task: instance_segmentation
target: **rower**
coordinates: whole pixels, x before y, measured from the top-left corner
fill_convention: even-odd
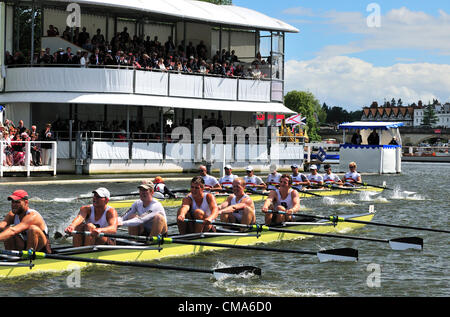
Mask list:
[[[0,223],[0,241],[4,242],[5,249],[10,250],[28,250],[32,249],[36,251],[51,253],[48,232],[48,228],[43,218],[36,210],[29,208],[28,193],[23,190],[16,190],[8,198],[11,203],[11,210]]]
[[[154,186],[154,194],[159,193],[163,195],[163,197],[177,198],[176,197],[176,196],[168,187],[164,182],[163,178],[161,176],[157,176],[153,181],[153,182],[147,182],[147,184],[150,183]],[[142,183],[145,184],[144,180]]]
[[[164,208],[160,202],[153,198],[154,190],[155,187],[153,183],[147,181],[147,184],[142,184],[138,186],[140,199],[135,202],[124,216],[118,218],[118,225],[128,227],[129,235],[146,236],[162,236],[166,235],[168,231],[166,214]]]
[[[210,193],[205,193],[205,184],[204,179],[200,176],[196,176],[191,181],[191,193],[186,196],[182,201],[182,205],[179,209],[177,215],[177,222],[180,234],[208,232],[216,230],[212,225],[212,222],[220,215],[215,197]],[[203,220],[203,223],[186,223],[184,219]]]
[[[334,184],[339,185],[343,185],[343,183],[341,179],[336,174],[332,173],[331,165],[327,164],[323,166],[326,173],[324,174],[323,179],[324,183],[328,185],[332,185]]]
[[[266,185],[261,178],[255,175],[254,174],[254,170],[252,166],[247,166],[246,169],[246,174],[247,174],[244,178],[246,188],[255,189],[259,189],[264,190],[266,187]]]
[[[231,165],[227,165],[224,167],[225,175],[221,178],[219,179],[219,183],[222,187],[224,189],[231,189],[233,185],[233,181],[239,176],[232,174],[232,169]]]
[[[292,172],[292,176],[291,176],[293,184],[292,183],[292,188],[298,190],[296,191],[301,191],[304,185],[306,187],[311,185],[307,177],[303,174],[298,171],[299,168],[297,164],[293,164],[291,167]]]
[[[224,222],[246,224],[255,224],[256,220],[254,201],[244,192],[245,188],[245,183],[244,179],[240,178],[235,178],[232,184],[233,194],[230,195],[225,202],[222,203],[219,207],[219,212],[221,215],[220,220]]]
[[[323,185],[323,178],[319,173],[318,175],[317,166],[314,164],[310,166],[311,173],[312,174],[308,175],[308,179],[311,184],[310,186],[313,188],[322,187]]]
[[[66,234],[70,234],[74,231],[81,232],[90,232],[90,235],[76,234],[73,238],[73,246],[75,247],[93,245],[115,245],[115,240],[105,237],[99,237],[99,233],[116,234],[117,230],[118,220],[117,212],[114,208],[107,205],[110,198],[110,193],[108,189],[104,188],[99,188],[91,192],[94,194],[92,205],[89,205],[81,207],[78,215],[65,230]]]
[[[344,186],[352,186],[352,187],[356,186],[356,183],[362,183],[362,179],[360,174],[357,171],[357,166],[355,162],[351,162],[350,164],[349,162],[349,167],[350,171],[346,173],[344,177],[344,182],[345,180]]]
[[[300,200],[299,195],[297,191],[291,188],[292,183],[292,179],[290,175],[283,174],[280,179],[280,188],[270,191],[268,198],[266,199],[262,208],[262,212],[266,213],[265,218],[265,224],[268,225],[278,224],[283,222],[290,221],[294,218],[292,215],[300,210]],[[286,213],[286,215],[268,213],[270,209],[276,212],[281,211]]]
[[[222,188],[217,179],[213,176],[207,174],[207,170],[206,166],[202,165],[199,168],[199,172],[201,177],[203,178],[206,190],[215,189],[222,189]]]
[[[274,190],[279,186],[281,174],[277,172],[277,168],[276,164],[272,164],[270,167],[270,172],[271,172],[268,176],[266,182],[268,191],[269,190]]]

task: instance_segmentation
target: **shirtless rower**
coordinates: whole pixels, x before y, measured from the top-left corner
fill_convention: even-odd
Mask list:
[[[232,174],[232,169],[231,165],[227,165],[224,168],[225,174],[221,179],[220,177],[219,182],[223,189],[231,189],[233,185],[233,181],[239,176]]]
[[[298,212],[300,209],[300,200],[299,195],[297,191],[291,188],[292,182],[291,176],[285,174],[280,177],[280,188],[270,191],[268,198],[265,201],[262,210],[265,214],[265,224],[268,225],[277,224],[288,221],[291,221],[293,217],[291,215]],[[268,213],[270,209],[274,211],[279,211],[286,212],[286,215]]]
[[[5,249],[10,250],[28,250],[32,249],[41,252],[51,253],[48,234],[48,228],[42,216],[35,210],[29,208],[28,193],[23,190],[16,190],[8,198],[11,203],[11,210],[0,223],[0,241],[4,242]]]
[[[308,179],[311,184],[312,189],[313,188],[322,187],[323,185],[323,178],[319,173],[318,175],[317,166],[313,164],[313,165],[310,166],[311,174],[307,176]]]
[[[135,202],[124,216],[118,218],[118,225],[128,227],[129,235],[148,236],[162,236],[166,235],[168,231],[166,214],[164,208],[160,202],[153,198],[154,190],[154,184],[150,182],[138,186],[140,199]]]
[[[264,190],[266,187],[266,185],[261,178],[255,175],[254,174],[254,170],[252,166],[247,166],[246,169],[246,174],[247,174],[244,178],[246,188],[255,189],[259,189]]]
[[[291,167],[292,173],[292,188],[295,189],[299,191],[301,191],[303,187],[311,186],[310,185],[310,183],[308,179],[304,174],[300,173],[299,174],[298,168],[299,168],[297,164],[293,164]]]
[[[344,179],[344,186],[351,186],[353,187],[357,185],[356,183],[362,183],[362,179],[360,174],[357,171],[357,166],[355,162],[351,162],[350,164],[349,162],[349,167],[350,171],[345,174]]]
[[[81,232],[91,232],[88,236],[77,234],[73,236],[73,246],[75,247],[93,245],[115,245],[115,241],[113,239],[105,237],[99,237],[99,233],[116,234],[117,230],[118,220],[117,212],[114,208],[107,205],[110,198],[110,192],[105,188],[99,188],[91,192],[94,194],[92,205],[89,205],[81,207],[78,215],[65,230],[66,233],[70,234],[74,231]]]
[[[215,230],[211,223],[220,215],[215,197],[210,193],[204,192],[205,188],[205,184],[203,178],[200,176],[196,176],[191,181],[191,193],[186,196],[182,201],[182,205],[179,209],[177,215],[177,222],[180,234],[195,233],[207,232]],[[203,220],[203,223],[186,223],[184,219]]]
[[[254,201],[244,192],[245,188],[245,183],[244,179],[240,178],[235,178],[232,184],[233,194],[230,195],[225,202],[222,203],[219,207],[220,217],[222,222],[236,223],[245,224],[255,224],[256,220]]]
[[[199,168],[199,173],[202,178],[203,178],[206,190],[215,189],[222,189],[222,188],[217,179],[213,176],[207,174],[207,170],[206,166],[202,165]]]
[[[323,177],[323,180],[326,185],[336,185],[340,186],[344,184],[343,183],[341,179],[336,174],[332,173],[331,165],[327,164],[323,166],[325,171],[326,172]]]

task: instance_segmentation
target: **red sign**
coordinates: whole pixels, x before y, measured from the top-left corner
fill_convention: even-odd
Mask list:
[[[436,134],[441,134],[441,130],[439,129],[435,129],[434,132]]]
[[[257,119],[258,121],[262,121],[265,120],[265,115],[257,115]],[[285,119],[285,115],[276,115],[276,118],[277,120],[282,119],[280,120]],[[268,120],[270,120],[274,119],[274,115],[273,114],[269,114],[268,116]]]

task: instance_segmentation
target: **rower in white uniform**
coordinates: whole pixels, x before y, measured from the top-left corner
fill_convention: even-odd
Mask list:
[[[240,178],[235,178],[232,184],[233,195],[232,193],[225,202],[222,203],[219,207],[220,218],[222,222],[236,223],[245,224],[255,224],[256,220],[254,201],[249,196],[244,193],[245,187],[245,183],[244,179]]]
[[[239,176],[232,174],[232,169],[231,165],[226,165],[224,168],[225,174],[223,177],[219,179],[219,183],[222,187],[224,189],[231,189],[233,186],[233,181]]]
[[[247,174],[244,178],[246,188],[253,189],[257,189],[264,190],[266,187],[266,185],[261,178],[255,175],[254,174],[254,170],[252,166],[247,166],[246,169],[246,174]]]
[[[199,168],[199,173],[202,178],[203,178],[206,190],[217,189],[222,189],[222,188],[217,179],[213,176],[207,174],[207,170],[206,166],[202,165]]]
[[[140,199],[135,202],[124,216],[118,218],[118,225],[128,227],[129,235],[150,236],[162,236],[166,235],[168,230],[166,213],[164,208],[160,202],[153,198],[154,190],[155,185],[151,182],[147,182],[146,184],[142,184],[138,186]]]
[[[323,166],[326,173],[323,176],[323,180],[326,185],[336,185],[340,186],[344,184],[343,183],[339,176],[333,173],[332,172],[331,165],[327,164]]]
[[[23,190],[16,190],[8,198],[11,203],[11,210],[0,223],[0,241],[4,242],[5,249],[10,250],[28,250],[32,249],[36,251],[51,253],[48,234],[48,228],[43,218],[36,210],[29,208],[28,193]]]
[[[205,184],[203,178],[200,176],[196,176],[191,181],[191,193],[189,194],[183,199],[182,204],[177,213],[177,222],[180,234],[195,233],[214,231],[216,229],[212,226],[212,222],[220,215],[215,197],[210,193],[204,192],[205,188]],[[186,223],[184,219],[203,220],[203,223]]]
[[[292,173],[292,188],[298,190],[296,191],[301,191],[303,188],[304,187],[310,186],[310,183],[306,175],[303,174],[298,171],[299,168],[297,164],[293,164],[291,167]]]
[[[307,177],[311,185],[309,185],[313,188],[316,188],[324,186],[323,185],[323,178],[319,173],[318,175],[317,166],[313,164],[313,165],[310,166],[311,175],[310,173]]]
[[[300,209],[300,200],[299,195],[297,191],[291,188],[292,182],[291,176],[285,174],[280,177],[280,188],[270,191],[268,198],[265,201],[262,210],[265,214],[265,224],[268,225],[278,224],[284,222],[293,220],[292,214],[297,213]],[[286,213],[286,215],[282,214],[270,213],[270,210],[275,211],[273,212],[281,211]]]
[[[277,172],[277,166],[274,164],[273,163],[270,167],[270,172],[271,172],[268,176],[266,180],[267,188],[269,190],[274,190],[279,187],[281,174]]]
[[[110,197],[110,192],[105,188],[99,188],[91,192],[94,194],[92,205],[89,205],[81,207],[78,215],[65,230],[66,233],[70,234],[74,231],[81,232],[90,232],[90,235],[76,234],[73,237],[73,246],[75,247],[93,245],[115,245],[115,240],[110,238],[98,236],[101,233],[112,234],[116,234],[118,223],[118,216],[116,210],[108,205]]]
[[[349,167],[350,171],[345,174],[344,179],[344,186],[351,186],[353,187],[357,185],[357,183],[362,183],[362,179],[360,174],[357,171],[357,166],[355,162],[351,162],[350,164],[349,162]]]

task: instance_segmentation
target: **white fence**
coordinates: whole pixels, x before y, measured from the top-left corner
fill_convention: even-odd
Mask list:
[[[14,156],[13,152],[8,148],[14,141],[9,142],[5,141],[0,141],[0,177],[3,177],[5,172],[25,172],[27,176],[30,176],[31,172],[50,172],[54,175],[56,175],[57,167],[57,142],[41,141],[19,141],[24,145],[23,158],[21,154],[17,154],[21,159],[14,162],[13,156]],[[35,144],[41,147],[42,144],[51,144],[51,149],[44,149],[40,148],[39,154],[39,164],[33,165],[32,162],[33,161],[31,149],[31,144]],[[10,166],[9,163],[13,163]]]

